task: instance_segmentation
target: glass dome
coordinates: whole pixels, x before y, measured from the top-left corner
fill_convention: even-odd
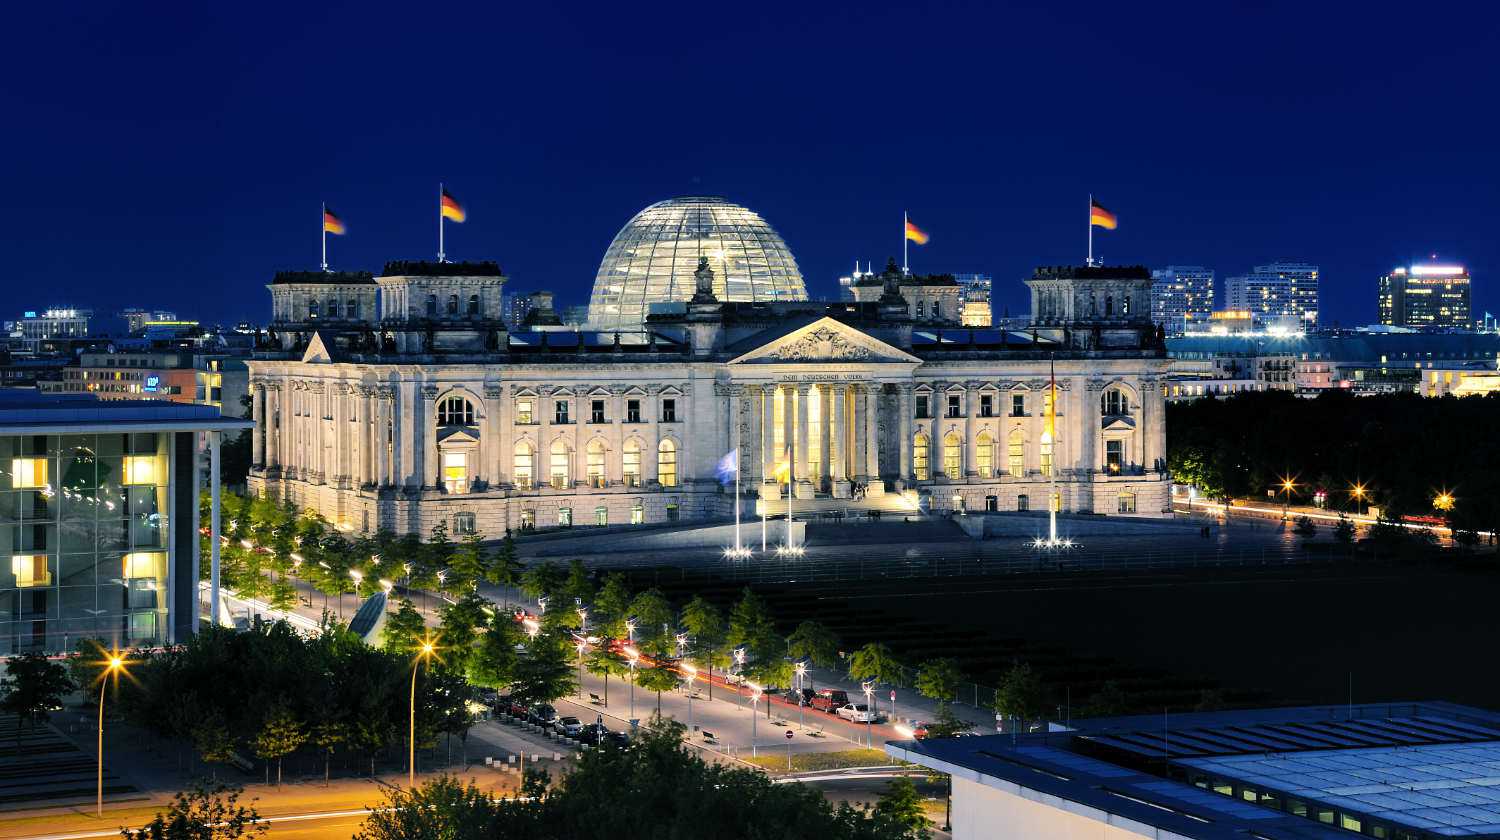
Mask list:
[[[633,217],[611,242],[598,271],[589,309],[589,326],[603,330],[639,330],[653,303],[690,300],[695,290],[694,274],[700,257],[707,257],[715,275],[714,292],[720,301],[753,302],[807,300],[805,284],[793,256],[780,236],[757,213],[719,197],[680,197],[652,204]]]

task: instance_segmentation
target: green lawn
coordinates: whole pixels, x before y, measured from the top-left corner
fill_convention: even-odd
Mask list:
[[[852,749],[838,751],[810,753],[793,753],[792,758],[792,772],[818,771],[884,765],[895,763],[882,750],[868,749]],[[745,761],[770,771],[783,773],[787,771],[787,759],[784,752],[777,752],[772,748],[766,748],[758,757],[738,756]]]

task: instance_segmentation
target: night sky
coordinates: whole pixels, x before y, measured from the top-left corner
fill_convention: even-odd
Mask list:
[[[933,236],[911,256],[915,271],[982,271],[996,276],[996,312],[1025,313],[1023,278],[1035,264],[1082,262],[1088,192],[1120,216],[1120,229],[1096,235],[1096,253],[1112,264],[1208,264],[1222,278],[1279,258],[1322,265],[1324,323],[1374,322],[1376,277],[1429,251],[1472,267],[1476,312],[1500,311],[1496,115],[1500,26],[1483,5],[1270,3],[951,4],[575,3],[228,4],[224,3],[16,3],[5,15],[0,237],[9,258],[7,318],[46,305],[165,307],[210,322],[269,318],[265,284],[277,269],[317,267],[320,200],[342,215],[350,234],[329,239],[334,268],[379,269],[386,259],[434,257],[438,180],[468,207],[469,223],[448,228],[450,259],[498,259],[516,291],[553,288],[564,303],[585,303],[600,258],[613,235],[642,206],[678,194],[721,194],[760,212],[787,240],[815,296],[831,297],[854,261],[899,257],[902,209]]]

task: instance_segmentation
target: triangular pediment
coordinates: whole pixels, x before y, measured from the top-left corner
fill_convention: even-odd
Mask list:
[[[1135,423],[1131,418],[1123,416],[1109,417],[1103,422],[1102,429],[1105,431],[1128,431],[1135,428]]]
[[[919,364],[921,360],[911,354],[827,316],[780,335],[730,361],[730,365],[761,365],[799,363],[890,363]]]
[[[304,363],[317,363],[326,364],[332,362],[332,356],[321,337],[321,333],[314,332],[301,360]]]

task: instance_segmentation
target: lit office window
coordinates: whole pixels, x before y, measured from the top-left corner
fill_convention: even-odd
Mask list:
[[[46,458],[13,458],[12,463],[12,470],[13,488],[18,489],[38,489],[46,487],[48,483],[48,463]]]
[[[123,459],[123,476],[122,483],[126,485],[154,485],[159,483],[157,458],[152,455],[125,455]]]

